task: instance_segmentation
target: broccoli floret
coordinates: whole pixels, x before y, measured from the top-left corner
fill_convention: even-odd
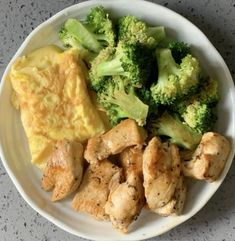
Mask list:
[[[133,87],[126,85],[126,80],[119,77],[114,77],[113,79],[106,82],[105,87],[101,91],[97,93],[99,102],[101,103],[106,110],[107,114],[112,125],[116,125],[119,121],[125,118],[130,118],[135,120],[141,127],[146,123],[146,119],[148,114],[148,105],[145,105],[137,96],[135,92]]]
[[[103,89],[106,82],[110,80],[108,79],[112,79],[112,76],[101,76],[97,75],[96,70],[97,66],[98,66],[104,62],[108,61],[113,56],[115,52],[115,48],[110,46],[100,51],[99,55],[91,62],[91,68],[89,72],[90,81],[90,85],[91,89],[97,92]]]
[[[163,40],[165,37],[165,31],[164,27],[160,26],[156,27],[150,27],[144,22],[140,20],[134,16],[124,16],[119,19],[118,24],[118,36],[119,40],[126,41],[129,43],[139,43],[144,45],[150,48],[155,48],[159,42]]]
[[[115,44],[115,34],[113,24],[106,10],[101,6],[97,6],[99,7],[92,8],[90,12],[87,16],[86,21],[87,25],[92,32],[96,34],[96,38],[100,41],[102,41],[105,46],[109,45],[110,46],[114,46]]]
[[[169,137],[171,142],[176,144],[184,148],[192,150],[193,149],[198,145],[201,139],[202,135],[198,133],[188,126],[181,121],[180,120],[176,115],[172,115],[167,112],[164,112],[161,116],[151,121],[148,126],[149,131],[154,135],[166,136]]]
[[[100,88],[100,83],[102,83],[103,78],[107,76],[122,76],[129,80],[132,86],[139,88],[143,85],[147,78],[150,72],[149,70],[151,66],[150,62],[152,55],[149,51],[144,49],[138,45],[125,43],[121,41],[116,48],[109,48],[102,51],[100,53],[94,60],[91,64],[90,75],[91,83],[92,87],[96,90]]]
[[[195,99],[200,100],[200,102],[205,104],[211,107],[215,107],[219,100],[218,86],[218,82],[214,79],[210,77],[206,77],[208,78],[204,78],[201,82],[201,87],[199,91],[200,92],[191,98],[195,100]]]
[[[99,53],[101,49],[109,45],[113,46],[115,42],[115,36],[112,24],[112,22],[109,18],[108,14],[103,7],[96,7],[91,10],[87,17],[86,21],[82,23],[82,22],[76,19],[72,18],[68,19],[64,24],[60,32],[60,37],[63,36],[62,33],[66,33],[67,37],[74,39],[84,48],[96,53]],[[62,37],[62,42],[64,42]],[[74,45],[74,40],[73,43]]]
[[[174,41],[169,43],[168,47],[171,51],[173,57],[176,63],[179,64],[181,63],[183,58],[187,56],[189,54],[191,54],[190,48],[187,44],[183,42]]]
[[[218,84],[217,81],[216,81],[210,77],[205,77],[207,78],[202,79],[200,84],[200,88],[198,89],[197,93],[189,97],[188,98],[177,103],[176,105],[172,106],[172,108],[182,114],[186,110],[187,106],[188,106],[194,103],[199,102],[201,106],[202,105],[205,104],[209,108],[215,107],[219,100],[218,88]]]
[[[97,54],[94,53],[85,48],[76,38],[72,35],[63,27],[62,27],[59,33],[59,38],[63,44],[65,48],[74,48],[78,50],[79,54],[83,60],[84,58],[85,60],[85,61],[89,63],[91,61],[95,58]]]
[[[215,106],[219,99],[218,94],[218,89],[217,82],[213,79],[208,77],[202,80],[201,86],[198,92],[194,95],[182,101],[171,107],[175,111],[179,113],[182,118],[190,127],[194,129],[198,132],[203,133],[211,130],[217,118],[213,111],[213,107]]]
[[[215,123],[216,119],[216,117],[214,113],[213,112],[212,108],[209,107],[205,104],[203,104],[198,101],[194,101],[193,103],[188,105],[183,111],[181,108],[181,116],[186,124],[192,128],[196,131],[200,133],[204,133],[211,130],[214,123]]]
[[[95,35],[90,32],[87,27],[78,20],[76,19],[70,18],[65,22],[63,27],[67,32],[69,34],[74,38],[85,48],[96,53],[98,53],[103,47],[101,44],[97,39]]]
[[[158,66],[158,78],[157,83],[152,85],[151,90],[152,95],[154,99],[157,104],[169,105],[173,104],[180,99],[184,98],[184,97],[195,93],[199,86],[200,80],[200,69],[198,60],[191,55],[188,55],[182,59],[182,61],[180,65],[177,64],[173,58],[170,49],[157,49],[156,51]]]

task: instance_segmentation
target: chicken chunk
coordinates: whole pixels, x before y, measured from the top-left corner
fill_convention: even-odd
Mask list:
[[[158,210],[166,205],[173,200],[176,195],[178,196],[176,192],[179,183],[181,171],[181,166],[178,148],[176,145],[168,143],[162,143],[155,136],[149,143],[144,152],[143,157],[143,169],[144,183],[145,195],[147,203],[149,209],[157,213],[161,214],[163,212]],[[175,203],[173,206],[177,205]]]
[[[203,179],[212,182],[216,180],[220,175],[224,167],[230,151],[230,144],[228,140],[224,137],[218,133],[208,132],[203,135],[200,143],[193,155],[191,161],[183,161],[183,172],[185,176],[194,177],[192,178],[203,180]]]
[[[130,224],[135,220],[136,220],[141,210],[145,203],[143,183],[142,172],[142,157],[143,153],[141,145],[137,147],[127,148],[121,155],[121,162],[125,172],[126,181],[120,184],[116,182],[115,185],[110,185],[110,192],[108,200],[105,206],[105,211],[109,216],[112,223],[113,227],[127,233]]]
[[[137,145],[139,146],[130,147],[126,148],[120,155],[120,163],[124,170],[125,174],[125,176],[128,176],[129,173],[133,173],[132,172],[141,177],[143,176],[143,172],[142,168],[143,162],[143,146],[141,145]]]
[[[107,160],[103,160],[99,165],[90,165],[86,171],[81,185],[72,202],[72,206],[75,210],[87,213],[93,216],[98,220],[109,220],[109,216],[105,212],[104,207],[107,201],[109,193],[109,185],[115,185],[115,183],[121,182],[122,176],[122,170],[118,167]]]
[[[178,215],[182,213],[184,206],[186,198],[187,190],[186,181],[185,183],[185,178],[182,174],[178,181],[173,198],[164,206],[160,208],[156,209],[156,213],[157,213],[162,216],[168,216],[172,214],[174,214]]]
[[[128,176],[126,181],[120,184],[115,188],[111,187],[108,201],[105,206],[105,211],[109,216],[112,223],[113,227],[120,230],[124,232],[128,232],[128,227],[138,216],[141,210],[144,205],[144,191],[142,181],[140,177],[132,173]]]
[[[46,191],[50,191],[53,189],[52,197],[52,201],[56,201],[60,200],[64,198],[76,190],[80,184],[82,179],[83,169],[83,161],[84,163],[83,154],[83,148],[82,144],[75,141],[68,141],[64,140],[59,142],[55,144],[54,149],[51,155],[48,160],[43,174],[42,181],[42,188]]]
[[[106,133],[100,136],[92,137],[94,138],[89,139],[85,152],[85,158],[89,163],[94,164],[98,164],[98,162],[109,157],[111,155],[117,154],[122,152],[126,148],[130,146],[139,145],[143,145],[146,135],[143,129],[137,125],[135,121],[130,119],[126,119],[120,123],[112,129]]]

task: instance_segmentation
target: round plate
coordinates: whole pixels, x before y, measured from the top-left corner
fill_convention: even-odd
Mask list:
[[[18,190],[29,205],[39,213],[53,223],[63,229],[71,233],[88,239],[97,240],[142,240],[159,235],[169,230],[187,220],[200,210],[208,201],[216,191],[221,184],[227,173],[232,162],[234,154],[235,130],[235,94],[233,81],[225,62],[217,51],[202,32],[190,22],[178,14],[162,6],[148,2],[136,0],[133,8],[133,1],[119,0],[120,1],[111,0],[109,1],[88,1],[70,7],[58,13],[39,26],[28,36],[11,61],[6,69],[1,82],[0,95],[0,152],[2,161],[8,173]],[[43,191],[40,186],[41,180],[41,173],[30,162],[30,156],[28,148],[27,141],[20,119],[20,113],[13,108],[10,101],[11,95],[11,86],[6,77],[10,67],[17,57],[27,53],[39,47],[54,43],[58,43],[58,31],[65,20],[69,17],[73,17],[84,18],[90,8],[101,4],[107,8],[114,17],[129,14],[134,15],[144,20],[153,25],[165,25],[168,35],[175,38],[186,42],[192,45],[192,51],[200,60],[201,64],[210,75],[219,81],[219,87],[221,100],[218,106],[218,119],[215,130],[229,138],[232,145],[232,149],[223,172],[219,179],[215,182],[211,184],[201,181],[191,181],[186,204],[183,215],[179,216],[172,216],[164,218],[152,213],[143,210],[137,221],[131,226],[129,234],[123,234],[112,229],[111,224],[107,222],[99,222],[87,215],[74,212],[71,207],[71,199],[56,203],[50,202],[50,194]]]

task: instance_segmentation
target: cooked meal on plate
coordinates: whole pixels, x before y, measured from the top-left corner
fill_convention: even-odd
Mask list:
[[[191,52],[190,43],[185,43],[169,37],[164,26],[151,26],[143,20],[131,15],[123,16],[114,20],[105,8],[98,6],[91,9],[85,19],[68,18],[58,31],[59,47],[53,44],[40,48],[17,59],[12,66],[8,77],[12,85],[12,105],[19,110],[31,154],[31,162],[41,170],[42,176],[41,187],[46,191],[51,192],[51,202],[60,201],[66,198],[71,198],[71,206],[75,211],[86,213],[101,221],[110,221],[115,229],[127,233],[131,224],[136,221],[143,208],[162,216],[181,215],[184,211],[184,206],[187,201],[187,178],[203,181],[214,182],[220,177],[226,163],[230,150],[230,141],[221,134],[213,131],[213,126],[217,118],[216,105],[220,101],[217,81],[204,71],[198,58]]]

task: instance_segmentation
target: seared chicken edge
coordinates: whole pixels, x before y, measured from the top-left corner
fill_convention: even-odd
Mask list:
[[[218,133],[208,132],[203,135],[200,143],[193,155],[191,161],[183,161],[183,171],[184,175],[197,179],[202,180],[206,180],[210,182],[217,180],[223,170],[231,148],[229,141],[224,137]]]
[[[83,212],[91,215],[98,220],[109,220],[109,216],[105,212],[104,207],[107,201],[110,190],[109,189],[110,185],[116,186],[121,182],[122,178],[122,169],[121,169],[107,160],[103,160],[99,165],[89,165],[86,171],[81,185],[72,202],[72,207],[74,210]]]
[[[124,170],[126,180],[124,182],[115,184],[110,186],[110,192],[108,200],[105,206],[105,211],[109,216],[112,223],[113,227],[123,232],[128,232],[128,228],[131,223],[136,220],[141,210],[145,203],[142,172],[142,154],[143,156],[142,146],[138,146],[134,147],[128,148],[121,153],[120,157],[122,166]]]
[[[146,201],[148,206],[150,210],[160,215],[167,216],[173,213],[180,213],[182,210],[186,194],[186,188],[181,175],[181,164],[180,160],[179,151],[176,145],[168,143],[169,142],[163,143],[157,138],[155,136],[149,143],[144,151],[143,160],[143,167],[144,185]],[[177,204],[182,201],[181,205]]]
[[[77,189],[81,182],[83,173],[83,161],[84,163],[83,154],[83,148],[82,144],[75,141],[72,142],[64,140],[59,142],[55,144],[54,149],[51,155],[47,161],[47,164],[44,170],[42,180],[42,188],[46,191],[50,191],[53,189],[51,200],[56,201],[60,200],[66,197]]]
[[[103,135],[94,137],[88,140],[88,143],[85,151],[84,156],[87,161],[92,164],[97,164],[101,161],[107,158],[111,155],[114,155],[122,152],[126,148],[130,146],[141,145],[143,144],[146,137],[146,135],[143,129],[137,125],[135,121],[130,119],[126,119],[113,128],[109,131]]]

